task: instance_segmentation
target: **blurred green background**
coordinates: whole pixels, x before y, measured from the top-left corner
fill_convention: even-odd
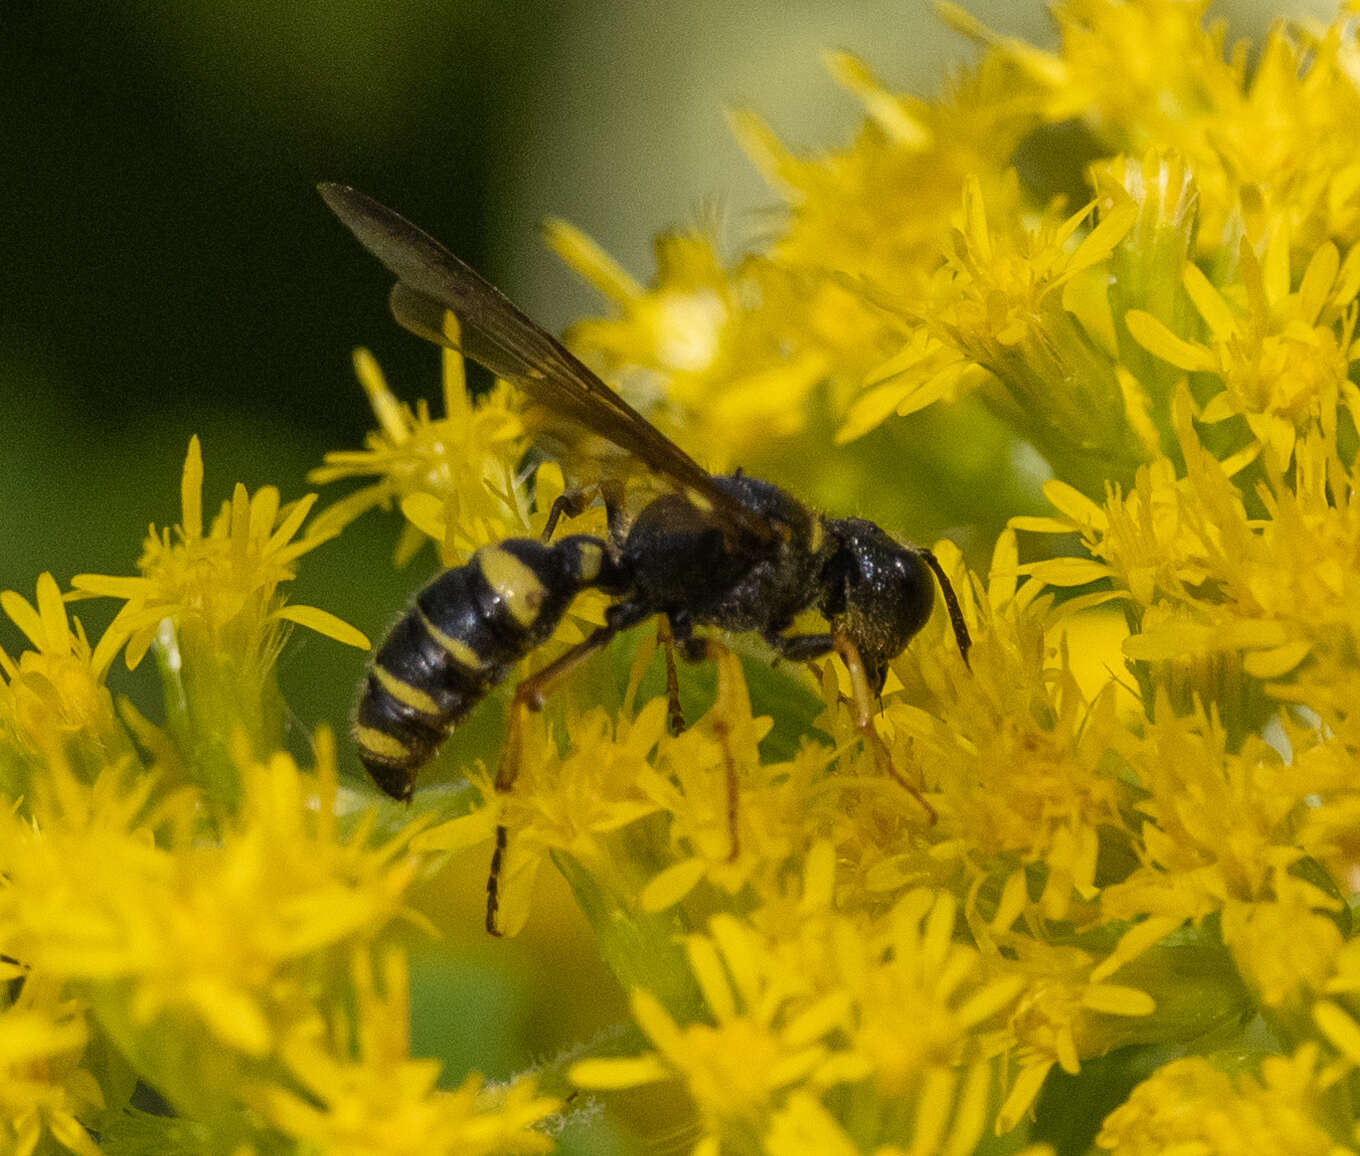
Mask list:
[[[821,50],[844,46],[864,57],[888,85],[929,95],[970,51],[921,0],[529,3],[339,0],[324,1],[44,0],[0,6],[0,150],[6,170],[0,220],[0,586],[32,595],[37,573],[50,569],[64,586],[77,571],[129,573],[148,524],[178,520],[178,478],[189,435],[203,436],[210,510],[236,483],[280,485],[286,499],[306,492],[305,473],[329,449],[359,445],[370,419],[349,364],[354,345],[371,346],[401,396],[437,395],[438,355],[391,325],[384,308],[387,278],[325,211],[312,188],[322,178],[351,182],[410,215],[474,264],[553,330],[598,304],[540,245],[536,224],[550,213],[582,226],[640,278],[651,275],[650,235],[717,199],[735,243],[760,232],[757,210],[773,201],[724,125],[725,106],[756,108],[794,148],[839,144],[854,130],[860,110],[824,73]],[[619,1012],[617,999],[583,1010],[562,970],[595,967],[560,915],[537,917],[523,940],[504,945],[477,939],[475,914],[466,940],[417,965],[417,1046],[446,1056],[452,1078],[471,1064],[502,1076]],[[351,530],[344,554],[333,545],[306,559],[294,599],[327,607],[376,637],[434,562],[397,575],[388,564],[396,523],[373,515]],[[281,677],[300,721],[343,724],[364,657],[299,631],[284,657]],[[998,30],[1049,44],[1052,31],[1040,3],[988,0],[967,6]],[[1218,7],[1234,36],[1258,35],[1273,9],[1247,2]],[[480,902],[481,863],[461,873],[451,903],[473,913]],[[153,690],[118,665],[111,682],[146,701]],[[95,632],[109,615],[86,603],[79,611]],[[15,653],[20,636],[3,621],[0,644]],[[600,1132],[582,1150],[613,1150]]]

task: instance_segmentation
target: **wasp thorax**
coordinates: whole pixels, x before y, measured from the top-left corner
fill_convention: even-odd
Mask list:
[[[823,571],[821,607],[833,627],[857,647],[874,690],[882,689],[889,661],[901,652],[929,618],[934,602],[933,577],[920,549],[898,543],[874,523],[860,518],[826,519],[826,530],[837,544]]]

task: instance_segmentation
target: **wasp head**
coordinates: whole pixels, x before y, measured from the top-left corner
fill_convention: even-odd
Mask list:
[[[826,519],[826,529],[836,544],[822,572],[820,609],[835,629],[856,646],[873,691],[881,691],[889,663],[929,619],[934,601],[934,581],[924,551],[897,542],[875,524],[862,518]]]

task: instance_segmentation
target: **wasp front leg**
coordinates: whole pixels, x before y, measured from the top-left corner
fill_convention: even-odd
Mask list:
[[[910,793],[925,811],[931,824],[937,822],[938,814],[918,788],[906,779],[895,767],[889,750],[873,723],[875,695],[871,689],[867,672],[858,649],[853,642],[839,634],[832,634],[834,647],[844,663],[849,674],[851,685],[851,703],[856,727],[873,750],[881,769],[891,778]]]
[[[856,728],[872,751],[881,770],[912,795],[925,811],[931,824],[937,820],[937,813],[918,788],[911,783],[896,769],[889,750],[873,723],[875,698],[866,668],[858,649],[852,641],[838,633],[787,635],[772,633],[766,635],[766,640],[781,657],[794,661],[808,662],[834,651],[840,656],[849,674],[851,690],[848,700]]]

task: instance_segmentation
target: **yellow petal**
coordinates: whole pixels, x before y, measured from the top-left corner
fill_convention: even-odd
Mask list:
[[[411,842],[411,849],[416,852],[439,851],[457,852],[481,844],[492,837],[499,818],[499,810],[493,807],[481,807],[476,811],[437,825],[415,836]]]
[[[933,135],[925,124],[910,114],[901,98],[883,88],[863,61],[848,52],[830,52],[825,57],[827,66],[835,80],[860,100],[869,116],[899,148],[922,152],[933,144]]]
[[[1104,510],[1085,495],[1067,483],[1055,479],[1045,483],[1042,491],[1050,503],[1063,514],[1070,518],[1081,526],[1091,526],[1103,530],[1108,524]]]
[[[298,530],[318,498],[317,494],[309,494],[291,504],[279,525],[268,537],[264,552],[270,554],[282,549]],[[272,522],[265,526],[261,536],[268,532]],[[327,537],[339,532],[340,527],[336,526],[333,533],[327,533]]]
[[[703,877],[707,869],[705,861],[698,859],[688,859],[672,865],[653,877],[643,889],[639,897],[639,902],[643,910],[649,912],[663,911],[684,899]]]
[[[1243,659],[1243,668],[1250,676],[1260,679],[1273,679],[1281,677],[1294,669],[1305,659],[1312,649],[1312,643],[1308,641],[1297,641],[1267,650],[1248,652]]]
[[[1117,971],[1127,963],[1141,955],[1185,922],[1181,916],[1152,916],[1125,933],[1112,953],[1091,971],[1090,980],[1094,983],[1099,983]]]
[[[1326,304],[1340,268],[1340,255],[1336,245],[1329,240],[1315,251],[1303,276],[1298,293],[1303,320],[1310,325],[1314,324]]]
[[[42,620],[39,614],[23,596],[12,590],[0,591],[0,607],[29,640],[35,648],[42,650],[45,640]]]
[[[1319,1029],[1326,1038],[1354,1064],[1360,1064],[1360,1027],[1350,1015],[1333,1001],[1323,1001],[1316,1004],[1313,1009],[1313,1018]]]
[[[593,1059],[578,1061],[568,1070],[568,1080],[577,1087],[604,1090],[628,1088],[671,1078],[672,1074],[655,1054],[640,1057],[609,1059]]]
[[[1226,390],[1212,397],[1204,406],[1199,415],[1199,421],[1204,424],[1214,424],[1228,419],[1237,416],[1240,410],[1232,394]]]
[[[718,1020],[731,1019],[736,1013],[735,1000],[726,970],[713,942],[705,937],[694,936],[687,941],[686,948],[690,967],[703,993],[708,1007]]]
[[[642,298],[644,294],[642,286],[590,237],[581,230],[565,221],[550,218],[543,225],[544,238],[549,247],[569,266],[588,281],[601,294],[615,301],[622,303]]]
[[[1182,282],[1197,309],[1217,338],[1226,340],[1237,332],[1237,323],[1231,308],[1202,271],[1192,263],[1188,263],[1183,271]]]
[[[369,350],[359,347],[354,350],[353,357],[354,370],[380,426],[394,444],[399,445],[410,439],[410,430],[405,411],[389,388],[378,363]]]
[[[1071,523],[1048,517],[1034,516],[1016,516],[1009,519],[1007,524],[1010,529],[1039,533],[1073,533],[1075,528]]]
[[[663,1053],[672,1052],[683,1046],[684,1040],[681,1031],[659,1000],[645,989],[636,988],[631,992],[630,1005],[634,1020],[642,1030]]]
[[[1094,984],[1083,993],[1081,1000],[1082,1005],[1090,1010],[1110,1015],[1133,1016],[1151,1015],[1156,1009],[1156,1002],[1148,993],[1136,988],[1111,984]]]
[[[1272,302],[1282,302],[1290,294],[1290,262],[1291,256],[1290,233],[1287,218],[1282,216],[1268,238],[1262,275],[1267,299]]]
[[[418,529],[436,542],[441,542],[445,539],[446,525],[445,508],[442,500],[428,492],[417,492],[402,497],[401,508],[404,517]]]
[[[1107,565],[1092,560],[1075,558],[1062,558],[1023,565],[1018,569],[1022,573],[1026,573],[1049,585],[1062,587],[1079,586],[1101,579],[1111,577],[1113,572]]]
[[[1013,529],[1009,528],[998,535],[987,578],[988,601],[994,606],[1003,606],[1014,597],[1018,575],[1018,543]]]
[[[955,1019],[964,1026],[973,1027],[1001,1011],[1014,1001],[1025,988],[1027,981],[1023,976],[1013,976],[995,981],[963,1002],[955,1011]]]
[[[1141,310],[1132,309],[1125,312],[1125,323],[1130,333],[1147,351],[1177,367],[1190,371],[1211,372],[1216,368],[1216,362],[1209,350],[1200,345],[1186,341],[1172,333],[1163,323],[1151,314]]]
[[[925,1078],[916,1099],[916,1112],[913,1131],[913,1156],[938,1152],[947,1126],[954,1099],[955,1072],[938,1066],[930,1066],[925,1073]]]
[[[912,390],[912,385],[898,378],[886,384],[876,386],[858,396],[851,404],[842,424],[835,434],[835,445],[846,445],[881,425],[893,413],[897,406]]]
[[[948,1142],[942,1151],[942,1156],[967,1156],[975,1151],[985,1129],[988,1117],[987,1109],[991,1097],[992,1073],[990,1065],[985,1062],[976,1062],[966,1072],[962,1093],[955,1096],[956,1108]]]
[[[199,439],[196,434],[191,438],[182,474],[181,484],[182,526],[186,539],[194,541],[202,538],[202,488],[204,469]]]
[[[276,617],[296,623],[342,643],[365,651],[371,648],[370,640],[361,632],[335,615],[315,607],[289,604],[276,611]]]
[[[82,596],[97,597],[111,597],[128,601],[141,597],[148,592],[148,581],[142,577],[119,576],[92,574],[77,574],[72,579],[72,588]]]
[[[1138,214],[1138,206],[1131,202],[1127,202],[1106,213],[1097,225],[1080,244],[1070,259],[1067,267],[1069,271],[1080,270],[1105,259],[1131,228]]]
[[[998,1113],[996,1129],[999,1134],[1010,1131],[1029,1109],[1038,1095],[1053,1064],[1050,1060],[1025,1066],[1018,1075]]]
[[[44,649],[53,653],[70,653],[70,631],[64,603],[56,582],[50,573],[45,572],[39,576],[36,591],[38,608],[46,638]]]

